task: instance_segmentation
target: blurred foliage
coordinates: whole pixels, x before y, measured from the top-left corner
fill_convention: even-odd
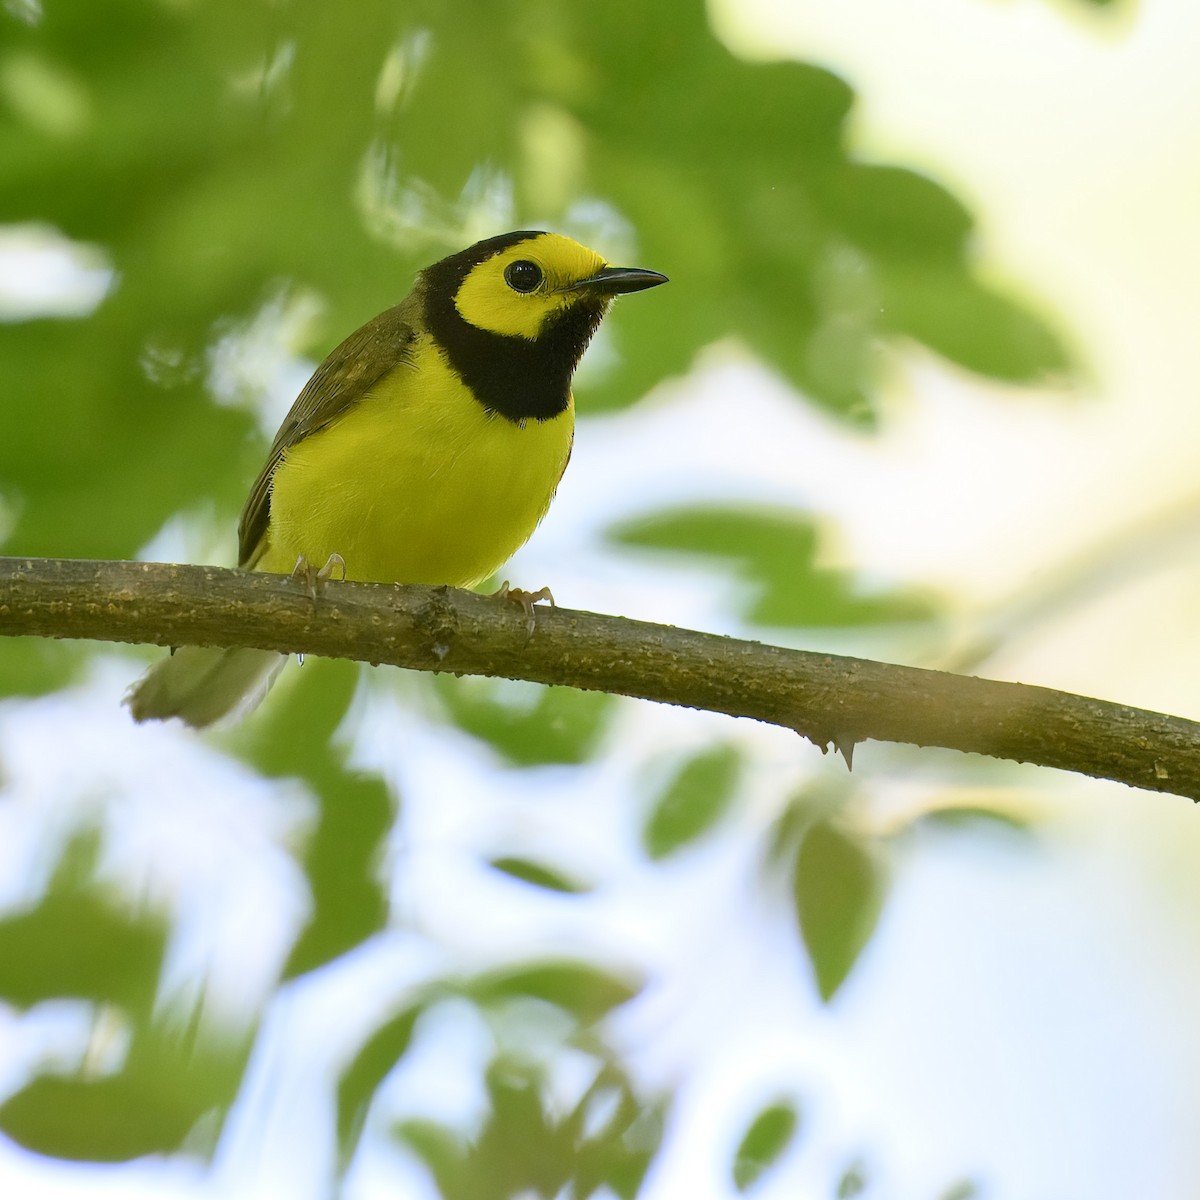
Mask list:
[[[506,856],[491,860],[490,865],[495,869],[515,879],[543,889],[571,894],[576,894],[589,890],[585,885],[568,877],[562,872],[524,858]]]
[[[509,763],[518,767],[545,763],[579,764],[592,758],[616,706],[615,698],[606,694],[553,687],[543,688],[527,683],[481,677],[460,678],[448,675],[435,676],[435,688],[451,720],[461,729],[486,742]]]
[[[154,1006],[169,927],[163,914],[130,905],[95,877],[99,836],[87,831],[68,842],[42,900],[34,909],[0,919],[0,999],[24,1009],[48,1000],[86,1000],[94,1004],[93,1055],[103,1057],[107,1042],[119,1043],[127,1029],[130,1041],[115,1072],[105,1073],[85,1060],[71,1073],[39,1074],[0,1103],[0,1130],[28,1149],[65,1158],[111,1161],[180,1149],[204,1117],[213,1117],[206,1142],[211,1149],[225,1111],[236,1097],[249,1046],[209,1030],[177,1029]]]
[[[642,1105],[623,1076],[611,1068],[602,1073],[576,1106],[562,1115],[553,1113],[542,1071],[525,1062],[497,1059],[487,1072],[488,1114],[480,1132],[470,1141],[433,1122],[409,1119],[396,1124],[394,1135],[427,1163],[443,1200],[504,1200],[523,1195],[549,1197],[570,1195],[582,1200],[599,1192],[630,1200],[635,1196],[662,1136],[660,1111]]]
[[[76,997],[116,1006],[135,1019],[148,1020],[152,1011],[169,929],[162,914],[133,906],[95,878],[100,834],[85,829],[69,842],[37,907],[0,919],[0,998],[21,1009],[55,997]]]
[[[631,402],[714,339],[736,333],[815,401],[857,420],[868,420],[877,339],[894,333],[918,338],[966,367],[1012,380],[1066,368],[1062,347],[1036,318],[977,279],[970,266],[971,215],[937,183],[902,168],[853,162],[844,140],[853,91],[831,73],[798,63],[741,63],[711,36],[700,4],[560,4],[550,0],[473,0],[467,7],[360,0],[350,21],[338,6],[307,0],[280,5],[230,0],[181,7],[138,0],[71,0],[27,24],[4,12],[0,70],[0,210],[7,221],[48,224],[107,253],[116,276],[112,292],[90,319],[0,325],[0,390],[14,398],[0,452],[0,478],[17,511],[10,552],[115,557],[132,555],[171,512],[211,499],[233,514],[261,452],[246,413],[209,404],[205,387],[213,334],[251,316],[284,279],[303,283],[327,304],[316,354],[405,293],[416,268],[476,235],[527,224],[563,224],[615,254],[629,252],[627,228],[637,230],[637,257],[677,280],[654,303],[612,318],[621,361],[580,400],[592,406]],[[46,437],[44,412],[55,412],[54,437]]]
[[[8,400],[0,449],[0,531],[6,554],[132,557],[173,514],[212,505],[230,527],[266,447],[254,413],[267,388],[258,377],[217,388],[217,353],[276,305],[316,297],[321,319],[279,334],[277,350],[316,356],[406,292],[415,271],[441,254],[508,227],[561,227],[614,258],[665,271],[675,282],[636,311],[619,308],[605,327],[616,353],[580,387],[583,411],[629,405],[715,340],[734,335],[813,403],[844,420],[869,426],[882,345],[909,337],[967,368],[1004,380],[1035,380],[1070,368],[1062,342],[1034,311],[980,279],[972,264],[972,214],[938,182],[899,166],[856,162],[845,144],[853,90],[815,65],[740,62],[711,33],[701,4],[471,0],[458,4],[356,0],[353,8],[316,1],[9,0],[0,10],[0,220],[50,228],[98,252],[113,270],[110,293],[89,317],[0,322],[0,391]],[[73,842],[39,902],[0,919],[0,997],[17,1008],[73,997],[114,1013],[130,1034],[120,1064],[54,1073],[46,1063],[0,1104],[0,1129],[39,1153],[106,1162],[181,1148],[207,1153],[242,1082],[248,1046],[174,1029],[156,1009],[169,921],[98,883],[94,836]],[[486,1072],[487,1114],[468,1134],[417,1118],[394,1123],[393,1135],[426,1163],[444,1196],[635,1194],[661,1140],[665,1101],[640,1098],[595,1031],[640,985],[581,957],[579,961],[517,961],[439,987],[488,1012],[518,1001],[550,1005],[597,1060],[596,1080],[575,1106],[556,1106],[544,1065],[498,1050]],[[349,767],[337,738],[359,675],[347,663],[308,662],[227,745],[267,776],[300,778],[318,801],[316,821],[299,852],[313,904],[284,969],[287,978],[322,968],[357,950],[389,922],[383,852],[396,812],[384,782]],[[644,515],[612,533],[619,544],[703,557],[747,585],[746,618],[763,626],[858,627],[927,619],[936,605],[916,593],[867,591],[850,573],[817,565],[823,530],[806,514],[710,507]],[[887,880],[877,849],[801,804],[780,824],[794,907],[822,997],[835,994],[876,924]],[[616,709],[608,696],[445,678],[433,685],[448,718],[514,766],[585,763],[599,753]],[[714,829],[733,804],[743,768],[737,750],[718,744],[681,763],[656,797],[641,834],[649,858],[664,859]],[[337,1080],[337,1135],[344,1169],[352,1158],[382,1083],[403,1064],[428,995],[385,1017]],[[0,654],[0,693],[30,693],[61,685],[86,651],[28,639]],[[795,1137],[796,1111],[781,1103],[763,1110],[747,1130],[730,1170],[747,1190]],[[490,865],[514,879],[561,893],[587,890],[552,864],[499,854]]]
[[[5,639],[4,653],[0,655],[0,695],[36,695],[55,690],[67,684],[85,660],[89,648],[76,642],[29,637]]]
[[[799,1121],[799,1114],[791,1102],[778,1102],[763,1109],[749,1126],[736,1152],[732,1169],[734,1182],[739,1191],[747,1191],[780,1156],[794,1139]]]
[[[38,1153],[79,1160],[117,1161],[187,1149],[210,1153],[216,1144],[222,1118],[238,1092],[247,1061],[247,1047],[197,1041],[153,1025],[137,1027],[130,1048],[118,1072],[97,1077],[83,1070],[71,1076],[42,1074],[0,1104],[0,1128],[17,1143]]]
[[[626,983],[583,963],[549,962],[513,971],[496,972],[434,987],[378,1027],[343,1073],[338,1087],[338,1131],[342,1170],[348,1167],[382,1081],[402,1066],[424,1014],[440,1000],[452,995],[464,996],[500,1023],[525,1009],[525,1024],[543,1035],[519,1053],[498,1042],[485,1075],[489,1114],[471,1136],[419,1117],[398,1122],[392,1132],[425,1162],[436,1177],[442,1197],[511,1197],[528,1188],[543,1196],[558,1195],[568,1181],[581,1198],[606,1185],[622,1196],[633,1196],[661,1136],[661,1104],[641,1101],[602,1041],[585,1031],[633,993]],[[562,1102],[548,1091],[547,1064],[567,1048],[588,1058],[595,1073],[591,1083],[570,1110],[555,1113]],[[555,1024],[536,1008],[545,1004],[568,1018],[562,1028],[574,1031],[564,1043],[556,1041]]]
[[[643,841],[646,851],[653,860],[663,858],[694,841],[714,826],[728,809],[733,800],[742,764],[740,754],[734,746],[716,746],[694,756],[680,766],[656,801],[643,830]]]
[[[818,525],[808,516],[772,510],[694,506],[686,509],[661,512],[628,521],[610,530],[609,537],[618,544],[679,554],[733,566],[736,578],[748,585],[742,605],[745,618],[764,627],[847,627],[929,619],[936,612],[930,600],[907,590],[866,594],[850,572],[818,565],[821,547]]]
[[[967,1179],[954,1183],[939,1196],[938,1200],[977,1200],[983,1194],[980,1187],[975,1181]]]
[[[819,993],[824,1000],[830,1000],[844,982],[874,930],[882,908],[887,882],[886,864],[876,849],[832,820],[821,817],[812,822],[804,832],[794,858],[792,883],[799,928],[812,964]]]
[[[541,1000],[569,1013],[584,1026],[594,1025],[616,1007],[628,1001],[638,990],[637,986],[607,971],[584,962],[550,961],[500,969],[477,977],[462,986],[462,993],[485,1007],[515,997]]]
[[[963,804],[932,809],[921,815],[921,823],[930,826],[972,831],[978,830],[991,834],[998,833],[1032,839],[1036,833],[1031,818],[1006,808],[986,806],[982,804]]]
[[[291,954],[285,974],[291,976],[321,966],[358,945],[386,924],[387,903],[382,860],[383,843],[394,822],[393,805],[383,780],[349,769],[333,735],[342,721],[358,679],[357,665],[344,661],[313,660],[293,669],[292,687],[277,689],[260,720],[247,725],[244,735],[246,755],[264,775],[298,777],[307,783],[321,806],[316,827],[308,840],[302,860],[312,893],[313,911]]]
[[[869,1173],[865,1164],[861,1159],[853,1162],[846,1167],[839,1178],[835,1192],[836,1200],[853,1200],[865,1192],[869,1184]]]
[[[365,1123],[368,1109],[379,1087],[410,1047],[416,1022],[423,1010],[419,1005],[402,1010],[382,1024],[363,1045],[354,1059],[342,1073],[337,1090],[337,1130],[341,1166],[344,1171],[349,1164]]]

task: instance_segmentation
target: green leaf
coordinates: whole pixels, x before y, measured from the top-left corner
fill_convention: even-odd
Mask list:
[[[819,566],[819,529],[813,520],[795,513],[739,507],[697,506],[660,512],[628,521],[609,529],[608,537],[617,544],[689,555],[731,565],[748,585],[750,594],[743,607],[746,618],[760,625],[778,627],[855,627],[928,619],[934,610],[930,601],[911,591],[897,590],[864,594],[850,573]]]
[[[484,1006],[515,996],[529,996],[549,1002],[571,1013],[583,1024],[589,1025],[598,1021],[614,1008],[628,1001],[638,990],[637,986],[586,963],[561,960],[500,969],[478,977],[464,988],[464,993]]]
[[[71,1077],[41,1075],[0,1105],[0,1129],[22,1146],[36,1153],[67,1159],[112,1162],[177,1151],[186,1143],[190,1149],[212,1153],[225,1114],[238,1092],[249,1047],[237,1045],[209,1045],[155,1028],[137,1028],[127,1060],[118,1073],[94,1079],[83,1074]],[[195,1135],[201,1122],[207,1122],[202,1140]]]
[[[643,843],[651,859],[662,859],[694,841],[715,825],[728,809],[735,793],[741,769],[741,755],[734,746],[724,745],[701,752],[681,765],[658,798],[643,831]]]
[[[773,1165],[794,1138],[798,1125],[798,1112],[791,1102],[781,1101],[764,1108],[750,1125],[736,1152],[732,1169],[734,1183],[738,1190],[744,1192],[757,1182],[761,1175]]]
[[[647,1171],[661,1144],[664,1122],[663,1104],[646,1102],[635,1095],[628,1081],[614,1065],[604,1070],[565,1124],[573,1133],[573,1140],[577,1146],[574,1169],[575,1195],[585,1197],[605,1186],[623,1200],[632,1200],[640,1191]],[[583,1131],[590,1127],[591,1107],[594,1102],[606,1103],[615,1091],[617,1100],[615,1111],[606,1125],[584,1138]]]
[[[13,1005],[23,1008],[49,998],[78,997],[116,1005],[137,1017],[147,1017],[154,1006],[168,930],[165,914],[132,904],[95,880],[94,872],[100,834],[85,830],[68,844],[44,897],[33,909],[0,919],[0,996]]]
[[[300,778],[311,788],[319,803],[318,822],[306,846],[301,860],[311,888],[314,908],[286,964],[285,975],[290,978],[328,962],[356,946],[387,924],[387,895],[380,867],[383,847],[394,820],[394,806],[384,781],[346,767],[343,750],[335,744],[334,735],[344,718],[359,681],[358,663],[314,659],[299,665],[292,661],[286,670],[294,673],[237,735],[251,760],[267,775]]]
[[[86,649],[77,642],[33,637],[6,637],[0,659],[0,695],[14,695],[33,696],[44,694],[65,686],[78,676],[86,659]]]
[[[961,261],[974,223],[967,209],[946,190],[927,177],[899,167],[848,163],[823,173],[818,180],[821,205],[849,241],[871,257],[888,261],[916,260],[929,267]]]
[[[975,1200],[983,1194],[980,1185],[969,1179],[963,1179],[950,1186],[939,1196],[937,1200]]]
[[[846,1167],[839,1180],[835,1194],[837,1200],[854,1200],[865,1192],[869,1182],[869,1173],[865,1162],[861,1158],[856,1160]]]
[[[588,886],[582,884],[547,866],[517,857],[502,857],[491,860],[489,865],[505,874],[521,881],[543,889],[570,894],[578,894],[590,890]]]
[[[1042,323],[1015,302],[970,279],[948,276],[939,278],[924,271],[915,274],[907,264],[884,275],[883,290],[891,324],[899,332],[906,333],[929,345],[947,358],[981,374],[1016,383],[1025,383],[1066,374],[1070,363],[1065,347]]]
[[[574,1148],[570,1130],[556,1123],[549,1113],[543,1097],[540,1072],[526,1064],[498,1059],[491,1064],[486,1080],[492,1111],[473,1150],[473,1163],[477,1175],[509,1183],[495,1188],[496,1198],[518,1195],[527,1188],[538,1196],[557,1196],[572,1173]]]
[[[613,1065],[607,1063],[575,1109],[559,1118],[543,1072],[532,1064],[502,1057],[489,1064],[486,1080],[489,1110],[476,1139],[469,1144],[445,1127],[423,1120],[406,1120],[394,1126],[394,1135],[417,1153],[433,1173],[443,1200],[506,1200],[520,1195],[588,1197],[605,1187],[623,1200],[634,1200],[662,1138],[662,1106],[639,1101],[625,1076]],[[596,1103],[612,1113],[596,1128]]]
[[[338,1084],[337,1097],[337,1133],[342,1168],[348,1166],[364,1126],[368,1110],[378,1088],[410,1047],[416,1022],[423,1010],[420,1005],[402,1010],[378,1028],[343,1072]]]
[[[819,994],[828,1002],[842,985],[876,926],[886,890],[885,868],[871,849],[828,819],[819,819],[809,827],[797,851],[793,874],[793,889],[800,930],[814,969]]]
[[[551,763],[578,764],[593,758],[615,710],[615,698],[601,693],[483,678],[458,678],[440,674],[434,685],[452,720],[466,732],[485,741],[514,765],[527,766]]]
[[[990,833],[1025,835],[1031,837],[1037,835],[1032,819],[1006,808],[987,807],[981,804],[966,804],[932,809],[920,817],[920,822],[924,825]]]
[[[439,1194],[442,1200],[469,1200],[469,1193],[465,1192],[462,1184],[468,1147],[462,1138],[446,1127],[436,1122],[420,1118],[411,1118],[395,1123],[392,1128],[392,1136],[406,1145],[425,1163],[437,1181]]]

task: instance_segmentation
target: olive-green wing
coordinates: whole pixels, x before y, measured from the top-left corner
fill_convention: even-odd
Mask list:
[[[347,337],[320,365],[297,398],[276,435],[265,464],[251,490],[239,522],[239,565],[252,568],[265,549],[265,536],[269,525],[271,481],[287,449],[339,419],[391,370],[408,359],[419,330],[417,316],[422,310],[417,296],[412,295],[403,302],[381,314]]]

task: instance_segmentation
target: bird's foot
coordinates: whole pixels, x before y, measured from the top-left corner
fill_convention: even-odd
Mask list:
[[[315,604],[324,584],[335,577],[343,582],[346,578],[346,562],[340,554],[331,553],[321,569],[315,569],[306,555],[300,555],[289,577],[292,581],[303,580]]]
[[[527,636],[531,638],[536,628],[536,614],[535,605],[541,601],[548,601],[552,608],[556,606],[554,598],[548,587],[543,587],[533,592],[511,587],[506,579],[493,595],[497,598],[520,605],[526,616]]]

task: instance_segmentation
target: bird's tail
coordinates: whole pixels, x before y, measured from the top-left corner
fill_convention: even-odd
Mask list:
[[[135,720],[165,719],[177,716],[193,727],[202,728],[237,710],[247,711],[260,702],[286,661],[285,655],[257,649],[183,646],[155,665],[131,688],[125,699]]]

